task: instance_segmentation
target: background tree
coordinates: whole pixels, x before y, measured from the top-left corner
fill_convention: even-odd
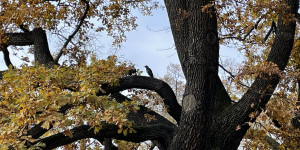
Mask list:
[[[124,32],[135,28],[135,17],[130,16],[130,8],[139,7],[145,14],[157,7],[157,3],[149,3],[149,1],[122,1],[118,0],[102,1],[89,1],[85,0],[77,1],[7,1],[3,0],[1,4],[0,20],[1,24],[1,49],[4,53],[6,64],[11,68],[1,75],[0,116],[0,145],[4,148],[32,148],[50,149],[62,146],[69,149],[68,144],[84,139],[92,138],[105,145],[107,150],[115,148],[111,139],[139,142],[149,140],[160,149],[237,149],[244,137],[246,138],[246,147],[253,146],[259,147],[257,143],[247,143],[247,139],[251,139],[257,135],[271,133],[269,137],[278,144],[272,144],[270,139],[260,140],[263,148],[269,148],[268,144],[275,148],[286,148],[297,149],[299,136],[297,113],[299,97],[299,65],[298,29],[296,25],[299,0],[271,1],[228,1],[220,0],[216,1],[204,0],[165,0],[166,7],[177,52],[186,81],[185,91],[183,95],[182,108],[178,103],[175,94],[169,85],[159,79],[133,75],[128,77],[128,72],[132,67],[125,63],[119,62],[114,55],[105,60],[98,60],[95,55],[88,56],[89,52],[84,46],[88,39],[88,30],[92,30],[95,26],[87,19],[94,18],[102,21],[99,27],[95,27],[97,31],[106,30],[115,40],[116,45],[124,40]],[[239,69],[238,75],[231,75],[236,83],[235,88],[240,91],[239,100],[233,103],[218,75],[219,61],[219,44],[236,44],[245,55],[247,60]],[[175,124],[156,112],[149,110],[137,97],[127,97],[119,92],[134,88],[151,90],[162,98],[169,114],[176,122]],[[8,46],[23,46],[33,45],[32,51],[35,61],[34,65],[30,67],[14,68],[6,54]],[[65,36],[65,43],[54,58],[50,52],[45,30],[55,33],[60,36],[65,30],[60,30],[62,24],[68,26],[76,25],[69,36]],[[253,132],[249,129],[260,116],[262,121],[269,120],[276,120],[282,127],[269,128],[265,126],[258,128],[253,127]],[[59,63],[62,53],[70,57],[68,62]],[[285,107],[291,110],[278,113],[280,107]],[[79,41],[71,47],[67,46],[74,39]],[[149,115],[156,118],[149,120]],[[250,85],[244,84],[245,80]],[[267,115],[270,119],[264,119]],[[91,59],[88,64],[87,58]]]
[[[171,63],[167,68],[167,74],[161,79],[164,81],[167,83],[168,83],[175,93],[176,98],[179,103],[182,104],[182,99],[181,99],[183,96],[185,85],[185,81],[183,73],[181,68],[179,64],[173,64]]]

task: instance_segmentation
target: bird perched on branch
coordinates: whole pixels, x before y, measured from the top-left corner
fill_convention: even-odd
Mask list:
[[[153,74],[151,69],[146,65],[146,67],[145,65],[146,71],[150,77],[153,77]]]
[[[136,75],[137,71],[135,68],[131,68],[128,72],[128,75]]]

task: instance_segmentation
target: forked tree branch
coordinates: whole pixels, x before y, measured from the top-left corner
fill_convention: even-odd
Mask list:
[[[73,134],[72,138],[68,136],[66,136],[62,133],[55,134],[55,135],[44,138],[32,144],[36,144],[40,142],[45,144],[46,146],[45,147],[41,147],[41,149],[48,150],[56,148],[64,145],[69,144],[81,139],[92,138],[96,139],[105,138],[111,138],[128,141],[134,142],[139,143],[137,142],[142,142],[148,140],[155,140],[159,139],[170,140],[170,133],[173,133],[174,129],[172,127],[165,125],[161,124],[139,127],[133,127],[134,129],[137,133],[130,133],[125,136],[121,133],[122,134],[118,134],[118,129],[119,129],[117,125],[108,124],[103,122],[102,127],[102,128],[99,132],[95,134],[94,131],[95,130],[88,125],[83,125],[73,128],[71,131]]]
[[[271,27],[266,35],[264,39],[264,41],[267,41],[268,38],[272,32],[272,30],[275,34],[276,33],[277,27],[276,28],[276,24],[273,20],[271,26]]]
[[[162,98],[166,97],[165,99],[165,103],[168,104],[174,105],[172,101],[174,100],[177,102],[174,94],[173,92],[173,97],[169,92],[172,92],[172,88],[165,87],[166,83],[157,79],[154,80],[156,81],[148,81],[151,82],[155,82],[154,86],[146,86],[147,84],[148,83],[144,81],[150,79],[155,79],[153,78],[137,76],[128,76],[130,77],[125,77],[120,79],[120,86],[115,87],[111,87],[103,86],[102,87],[106,92],[104,93],[100,91],[96,95],[99,96],[107,95],[111,94],[111,97],[116,99],[119,103],[123,102],[126,98],[128,100],[130,99],[126,97],[119,93],[123,90],[131,88],[142,88],[155,90]],[[161,124],[174,128],[176,128],[176,126],[172,123],[153,111],[149,111],[146,107],[142,106],[140,106],[140,110],[136,113],[132,112],[127,116],[129,120],[134,121],[134,126],[143,126]],[[31,135],[32,137],[36,139],[38,138],[48,131],[49,129],[48,130],[41,128],[41,124],[37,125],[36,125],[29,130],[27,136]],[[144,116],[146,113],[150,115],[155,116],[156,121],[147,122]],[[73,104],[68,104],[66,105],[61,107],[60,112],[64,113],[69,109],[75,106],[71,105]],[[169,110],[173,110],[172,107],[169,107]],[[181,106],[179,104],[179,110],[181,110]],[[157,139],[155,140],[159,141],[160,143],[162,142]],[[175,113],[173,112],[173,114],[177,114]],[[174,98],[173,100],[171,99]]]
[[[133,88],[138,88],[152,90],[158,93],[164,101],[165,104],[168,108],[168,112],[177,122],[178,123],[180,122],[181,112],[181,107],[177,101],[176,97],[173,91],[169,85],[161,80],[149,77],[141,76],[127,76],[129,77],[124,77],[119,80],[120,85],[115,87],[110,87],[107,85],[103,85],[101,88],[107,93],[114,93]],[[100,90],[97,94],[97,95],[101,95],[103,94]]]
[[[225,68],[225,67],[220,64],[219,63],[219,67],[231,76],[231,77],[233,80],[236,76],[231,73],[233,72],[231,72]],[[245,84],[240,81],[238,81],[238,85],[239,84],[245,87],[249,88],[249,86]]]
[[[50,52],[49,48],[46,34],[44,30],[40,28],[36,28],[32,31],[23,33],[6,33],[4,34],[8,37],[7,46],[12,45],[17,46],[21,46],[34,45],[34,56],[35,62],[38,62],[39,64],[43,64],[47,66],[52,66],[55,64],[53,60],[53,58]]]
[[[83,24],[84,21],[87,16],[87,14],[89,10],[89,1],[85,0],[80,0],[86,4],[86,8],[82,17],[81,18],[79,23],[76,28],[73,32],[68,38],[59,52],[57,56],[54,61],[56,62],[54,63],[58,63],[58,62],[64,51],[67,47],[69,43],[70,43],[72,39],[76,34],[79,30]]]
[[[249,128],[249,122],[254,122],[257,116],[265,107],[276,87],[279,82],[280,78],[275,74],[270,75],[268,74],[263,74],[255,78],[254,82],[238,103],[235,103],[232,107],[227,109],[227,112],[224,112],[222,116],[215,120],[215,126],[219,126],[215,132],[219,132],[221,134],[227,135],[226,143],[231,143],[237,147],[238,145]],[[293,47],[296,25],[295,21],[292,21],[288,24],[284,24],[281,18],[282,15],[279,15],[277,33],[274,39],[271,50],[268,56],[267,61],[276,64],[280,70],[284,70],[286,66],[291,53]],[[291,8],[289,13],[296,14],[298,10],[299,0],[287,0],[286,2]],[[251,117],[251,113],[257,114],[253,117]],[[233,146],[232,145],[228,145],[228,148]]]
[[[163,117],[143,106],[140,106],[140,110],[135,113],[134,112],[130,112],[127,117],[131,121],[133,121],[133,127],[139,134],[132,134],[131,137],[125,136],[122,134],[118,134],[117,131],[119,128],[115,125],[108,124],[104,122],[102,124],[102,128],[99,133],[95,134],[93,128],[87,125],[83,125],[70,130],[74,133],[72,138],[65,136],[61,133],[53,135],[49,137],[41,139],[34,143],[30,143],[32,144],[27,146],[29,146],[42,142],[46,144],[46,147],[42,149],[50,149],[58,147],[64,145],[69,144],[78,140],[86,138],[93,138],[98,139],[111,138],[130,141],[135,142],[140,142],[148,140],[155,140],[159,142],[162,147],[166,146],[165,144],[169,143],[175,130],[176,126]],[[110,96],[115,99],[119,102],[121,102],[128,98],[123,95],[119,93],[114,93]],[[145,120],[144,114],[149,114],[155,116],[155,120],[149,121]],[[45,133],[47,130],[37,126],[35,128]],[[145,132],[144,135],[140,133]],[[35,137],[36,139],[39,137]],[[42,134],[38,135],[41,136]]]

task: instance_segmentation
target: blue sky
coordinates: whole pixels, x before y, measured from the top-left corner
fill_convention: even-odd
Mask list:
[[[138,69],[144,71],[143,75],[146,75],[144,66],[147,65],[151,68],[155,77],[160,76],[161,77],[167,73],[167,66],[171,63],[179,64],[178,57],[175,50],[174,45],[172,34],[169,28],[169,23],[166,11],[165,9],[159,9],[153,11],[153,16],[144,16],[137,12],[138,17],[137,22],[138,25],[137,30],[131,31],[127,33],[127,41],[123,43],[121,49],[117,51],[112,51],[111,46],[112,39],[106,36],[106,33],[102,34],[102,36],[97,40],[102,42],[95,43],[95,47],[101,47],[99,55],[100,58],[105,58],[110,55],[114,53],[118,55],[120,59],[134,63]],[[220,57],[222,61],[229,59],[239,63],[243,60],[243,56],[235,49],[221,46],[220,51]],[[3,58],[2,53],[0,53],[0,70],[5,70],[6,68]],[[56,49],[55,39],[48,39],[50,44],[50,49],[52,50]],[[21,64],[16,57],[12,57],[12,61],[14,65]],[[23,55],[28,56],[25,52],[19,51]]]
[[[144,71],[143,75],[146,75],[144,66],[147,65],[153,70],[154,76],[158,76],[163,77],[167,72],[167,66],[171,63],[179,64],[178,56],[175,50],[174,43],[172,35],[166,10],[164,9],[157,9],[159,10],[154,10],[152,16],[144,16],[138,13],[138,17],[137,22],[138,26],[136,31],[130,31],[127,35],[127,42],[123,43],[123,47],[117,53],[119,57],[123,60],[129,61],[135,64],[137,68],[138,68]],[[245,59],[240,52],[235,48],[230,48],[221,46],[220,51],[220,59],[223,61],[229,60],[234,62],[232,63],[239,63]],[[108,43],[108,46],[105,46],[106,50],[110,47]],[[109,50],[106,55],[110,55]],[[103,36],[102,38],[108,38]]]

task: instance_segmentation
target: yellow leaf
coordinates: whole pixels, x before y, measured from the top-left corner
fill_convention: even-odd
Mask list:
[[[42,125],[41,127],[45,129],[49,129],[50,127],[50,122],[49,121],[45,121]]]
[[[124,130],[123,131],[123,135],[126,136],[127,136],[128,132],[128,128]]]
[[[64,135],[69,137],[72,138],[73,137],[73,133],[69,130],[67,130],[63,132]]]
[[[123,129],[124,128],[119,128],[117,132],[120,134],[122,133]]]

